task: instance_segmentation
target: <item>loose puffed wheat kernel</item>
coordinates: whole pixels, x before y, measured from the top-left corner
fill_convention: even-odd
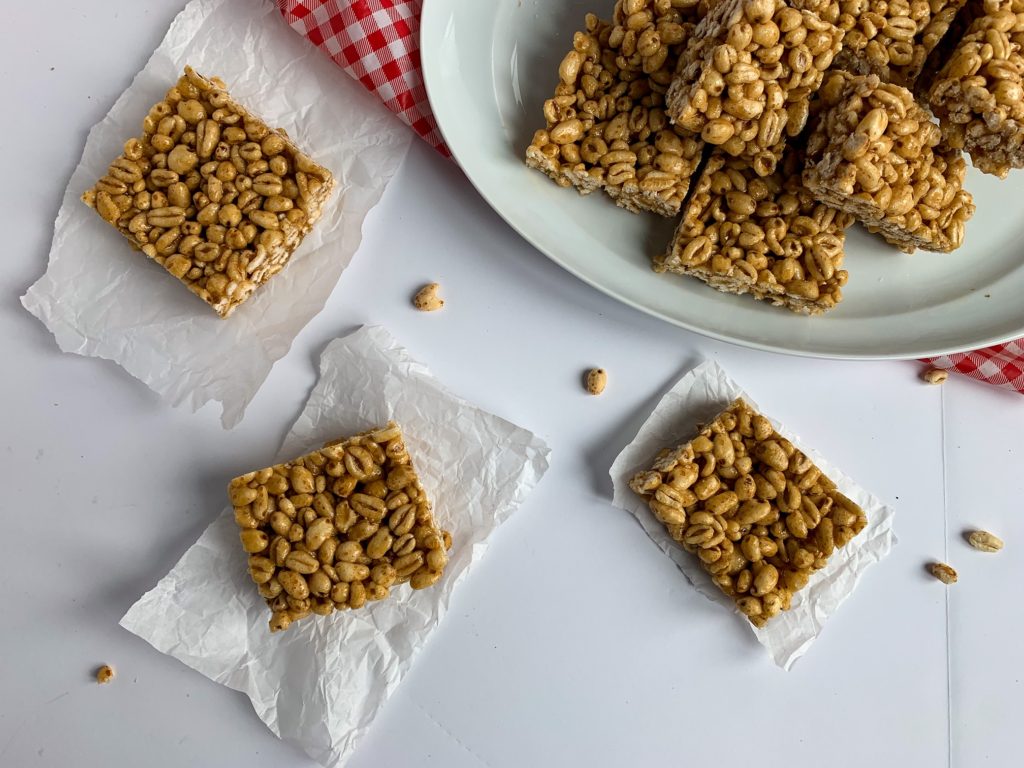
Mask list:
[[[607,382],[607,374],[605,370],[599,368],[588,371],[585,378],[585,387],[587,392],[592,395],[600,395],[605,389]]]
[[[987,531],[979,530],[971,533],[968,538],[968,542],[974,549],[988,553],[992,553],[1000,551],[1004,545],[1003,541],[998,537]]]
[[[415,295],[413,299],[413,304],[415,308],[421,311],[435,311],[441,309],[445,303],[443,299],[438,295],[439,283],[431,283],[422,287]]]
[[[949,585],[956,583],[958,580],[957,572],[950,566],[944,563],[937,562],[930,565],[929,569],[933,576],[944,584]]]

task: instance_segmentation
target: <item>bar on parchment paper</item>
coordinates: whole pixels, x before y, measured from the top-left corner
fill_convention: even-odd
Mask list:
[[[771,422],[739,398],[688,442],[661,450],[649,470],[641,471],[630,480],[632,490],[646,499],[651,510],[677,543],[694,555],[721,591],[733,599],[739,611],[758,628],[790,608],[794,594],[805,587],[815,571],[824,568],[835,549],[844,546],[864,529],[868,520],[862,508],[837,490],[836,485],[805,455],[773,429]]]
[[[334,186],[333,175],[301,151],[282,130],[275,130],[229,97],[222,80],[205,78],[187,66],[184,74],[144,119],[142,137],[129,139],[104,176],[81,197],[134,246],[170,272],[225,319],[286,264],[319,217]]]
[[[442,577],[452,536],[436,527],[430,502],[417,476],[398,425],[392,422],[384,427],[339,440],[299,458],[234,478],[227,489],[252,578],[271,611],[270,630],[279,631],[312,614],[329,615],[336,610],[359,609],[369,602],[386,599],[394,586],[408,582],[413,589],[429,588]]]

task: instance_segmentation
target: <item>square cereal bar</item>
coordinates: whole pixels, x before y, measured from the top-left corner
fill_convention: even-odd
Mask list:
[[[770,421],[739,398],[689,442],[661,451],[650,470],[641,472],[629,481],[632,489],[646,499],[656,518],[663,523],[673,539],[695,556],[717,586],[730,598],[753,625],[760,627],[790,606],[794,593],[805,587],[814,572],[824,567],[837,546],[842,548],[868,524],[862,509],[836,489],[835,484],[786,439],[776,432]]]
[[[312,613],[329,616],[334,610],[360,609],[366,602],[385,599],[393,586],[408,581],[413,589],[422,589],[437,583],[446,565],[452,536],[435,525],[429,500],[419,481],[398,426],[392,421],[387,426],[338,441],[297,459],[234,478],[227,488],[252,578],[271,610],[270,629],[277,632]]]
[[[908,253],[919,247],[934,251],[952,251],[963,243],[965,223],[976,211],[971,194],[962,188],[967,166],[959,151],[942,142],[938,126],[931,122],[929,114],[915,102],[911,92],[899,86],[880,83],[878,76],[850,76],[832,78],[821,94],[823,109],[808,140],[804,184],[819,200],[854,215],[871,230]]]
[[[1024,0],[986,0],[975,10],[979,12],[928,90],[928,104],[939,120],[943,138],[953,147],[967,151],[978,170],[1004,178],[1012,168],[1024,168]]]
[[[702,138],[733,156],[744,159],[761,177],[772,174],[781,158],[788,137],[799,135],[808,119],[810,101],[841,45],[843,31],[809,11],[800,11],[779,0],[723,0],[699,23],[694,35],[700,42],[687,48],[678,65],[677,74],[667,95],[667,111],[671,121],[685,129],[700,133]]]
[[[331,173],[301,152],[282,130],[274,130],[229,97],[222,80],[205,78],[186,66],[185,73],[143,120],[143,136],[126,141],[122,155],[109,166],[108,173],[81,197],[150,259],[154,259],[225,319],[260,286],[283,268],[318,218],[335,184]]]
[[[856,74],[876,74],[884,82],[901,85],[911,90],[922,73],[928,57],[946,34],[966,0],[799,0],[793,5],[814,11],[845,31],[842,48],[835,60],[836,66]]]
[[[698,136],[671,127],[664,111],[664,98],[675,63],[691,37],[698,5],[691,0],[617,0],[612,23],[588,13],[585,32],[576,32],[573,50],[566,55],[559,68],[560,81],[553,98],[544,103],[545,128],[537,131],[526,153],[526,164],[546,174],[563,187],[574,186],[583,195],[602,188],[618,205],[633,212],[649,211],[665,216],[677,215],[701,156],[703,145]]]
[[[841,288],[847,281],[847,272],[841,268],[844,256],[845,230],[853,223],[853,217],[821,203],[803,186],[800,176],[804,156],[797,148],[789,147],[777,172],[761,178],[743,161],[715,150],[695,185],[667,254],[655,258],[655,270],[693,276],[721,291],[752,296],[806,315],[820,314],[834,307],[842,298]]]

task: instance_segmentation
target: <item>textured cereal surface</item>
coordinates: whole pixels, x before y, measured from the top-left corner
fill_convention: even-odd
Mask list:
[[[439,580],[447,563],[446,551],[451,545],[451,535],[435,526],[430,502],[418,479],[398,426],[394,423],[329,445],[305,456],[233,479],[228,490],[244,551],[249,554],[249,573],[271,610],[270,629],[277,632],[312,614],[328,615],[337,610],[359,609],[368,602],[387,598],[394,586],[408,581],[414,590],[429,587]]]
[[[737,608],[756,626],[763,626],[773,617],[790,608],[794,594],[805,587],[814,572],[824,567],[837,547],[843,547],[867,525],[863,510],[839,491],[804,454],[773,429],[771,422],[738,399],[690,442],[661,451],[650,469],[636,474],[629,486],[644,498],[675,541],[695,556],[724,593],[735,600]]]
[[[284,267],[320,215],[335,183],[332,175],[299,150],[283,131],[275,131],[230,98],[221,80],[207,79],[190,69],[144,119],[142,137],[128,140],[104,176],[81,198],[147,256],[157,262],[225,318]]]

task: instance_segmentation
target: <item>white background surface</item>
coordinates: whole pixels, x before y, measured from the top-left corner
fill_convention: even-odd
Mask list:
[[[453,599],[452,610],[352,761],[352,766],[695,765],[750,759],[765,765],[1017,766],[1024,658],[1019,590],[1024,572],[1024,475],[1020,471],[1024,399],[957,377],[939,389],[919,384],[914,363],[846,363],[799,360],[713,343],[614,303],[554,266],[517,238],[478,198],[456,168],[419,142],[367,224],[365,243],[323,312],[274,371],[238,429],[224,433],[212,408],[195,415],[165,407],[153,394],[110,363],[59,354],[46,329],[21,309],[16,298],[42,273],[57,205],[87,132],[141,67],[180,5],[121,1],[20,3],[5,9],[0,65],[6,90],[2,121],[4,268],[1,272],[0,505],[4,607],[0,630],[0,766],[304,766],[313,764],[269,735],[244,697],[210,682],[116,626],[127,607],[166,572],[222,507],[225,480],[270,459],[313,383],[315,359],[328,340],[364,322],[382,323],[454,391],[539,433],[553,447],[552,468],[534,495],[495,538],[486,559]],[[737,619],[700,597],[627,514],[610,507],[607,467],[667,386],[694,362],[714,357],[771,413],[897,509],[898,547],[873,570],[790,674],[777,670]],[[417,286],[431,278],[440,281],[448,303],[442,313],[420,315],[408,303]],[[1000,556],[975,554],[960,535],[972,526],[990,527],[1008,542]],[[592,364],[608,368],[611,382],[601,399],[583,394],[579,375]],[[946,558],[960,571],[961,582],[948,590],[922,570],[935,557]],[[90,675],[103,662],[118,667],[115,684],[99,687]]]

